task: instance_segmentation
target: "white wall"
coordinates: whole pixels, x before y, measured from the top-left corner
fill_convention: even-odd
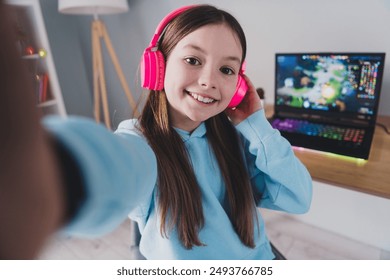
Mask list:
[[[193,3],[208,3],[229,11],[237,18],[243,27],[246,34],[248,43],[247,66],[247,73],[251,78],[256,86],[261,86],[266,90],[266,102],[273,103],[274,79],[274,52],[336,51],[363,52],[386,52],[390,56],[390,38],[389,34],[390,20],[390,0],[248,0],[243,1],[231,0],[210,0],[206,1],[174,0],[157,1],[151,0],[138,0],[139,12],[145,16],[145,20],[138,24],[145,25],[144,31],[152,34],[158,22],[171,10],[180,6]],[[380,114],[390,115],[390,85],[390,57],[386,58],[384,82],[382,88],[382,96],[379,110]]]
[[[247,60],[248,64],[247,72],[256,86],[263,87],[266,93],[266,102],[273,103],[274,79],[274,52],[337,51],[377,51],[390,53],[390,37],[387,32],[390,25],[390,0],[246,0],[242,1],[232,0],[166,0],[162,1],[150,0],[128,0],[130,11],[125,14],[102,16],[106,24],[129,85],[134,95],[138,98],[142,93],[139,83],[138,63],[144,48],[148,45],[157,25],[166,14],[178,7],[194,3],[208,3],[229,11],[240,21],[247,36],[248,46]],[[81,108],[87,108],[83,115],[92,115],[92,78],[90,32],[89,28],[92,17],[59,14],[57,10],[57,1],[47,0],[40,0],[43,9],[57,69],[63,73],[60,77],[61,86],[65,91],[64,97],[68,112],[80,114]],[[111,62],[106,54],[104,60],[110,108],[115,125],[132,114]],[[390,74],[390,57],[387,58],[379,112],[390,116]],[[77,58],[71,53],[72,48],[78,54],[83,53],[83,58]],[[70,34],[65,39],[57,34]],[[85,69],[86,73],[76,74],[82,72],[78,69]],[[74,35],[73,41],[70,33]],[[77,50],[72,46],[78,46]]]

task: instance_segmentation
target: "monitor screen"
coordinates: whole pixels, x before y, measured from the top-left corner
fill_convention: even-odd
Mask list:
[[[298,111],[303,110],[314,113],[326,113],[345,114],[355,116],[357,115],[365,119],[370,119],[370,116],[376,115],[381,87],[381,82],[383,73],[385,53],[294,53],[278,53],[276,56],[275,103],[276,107]]]

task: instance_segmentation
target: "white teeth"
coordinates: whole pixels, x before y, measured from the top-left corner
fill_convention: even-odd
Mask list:
[[[214,99],[206,97],[203,97],[194,93],[190,93],[191,96],[195,99],[201,102],[208,104],[208,103],[212,103],[214,100]]]

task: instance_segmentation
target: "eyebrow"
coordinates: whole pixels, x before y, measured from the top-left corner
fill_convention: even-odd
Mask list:
[[[200,47],[196,45],[192,44],[188,44],[183,47],[184,48],[191,48],[201,52],[205,54],[207,52],[204,50]],[[234,61],[240,64],[241,64],[241,59],[239,57],[233,56],[227,56],[226,59],[229,60]]]

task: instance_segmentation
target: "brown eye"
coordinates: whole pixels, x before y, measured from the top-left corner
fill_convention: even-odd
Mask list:
[[[223,67],[219,69],[221,70],[220,71],[224,74],[229,75],[233,75],[235,74],[234,70],[228,67]]]
[[[185,60],[188,64],[193,65],[199,65],[201,64],[198,59],[191,57],[187,58],[185,58]]]

